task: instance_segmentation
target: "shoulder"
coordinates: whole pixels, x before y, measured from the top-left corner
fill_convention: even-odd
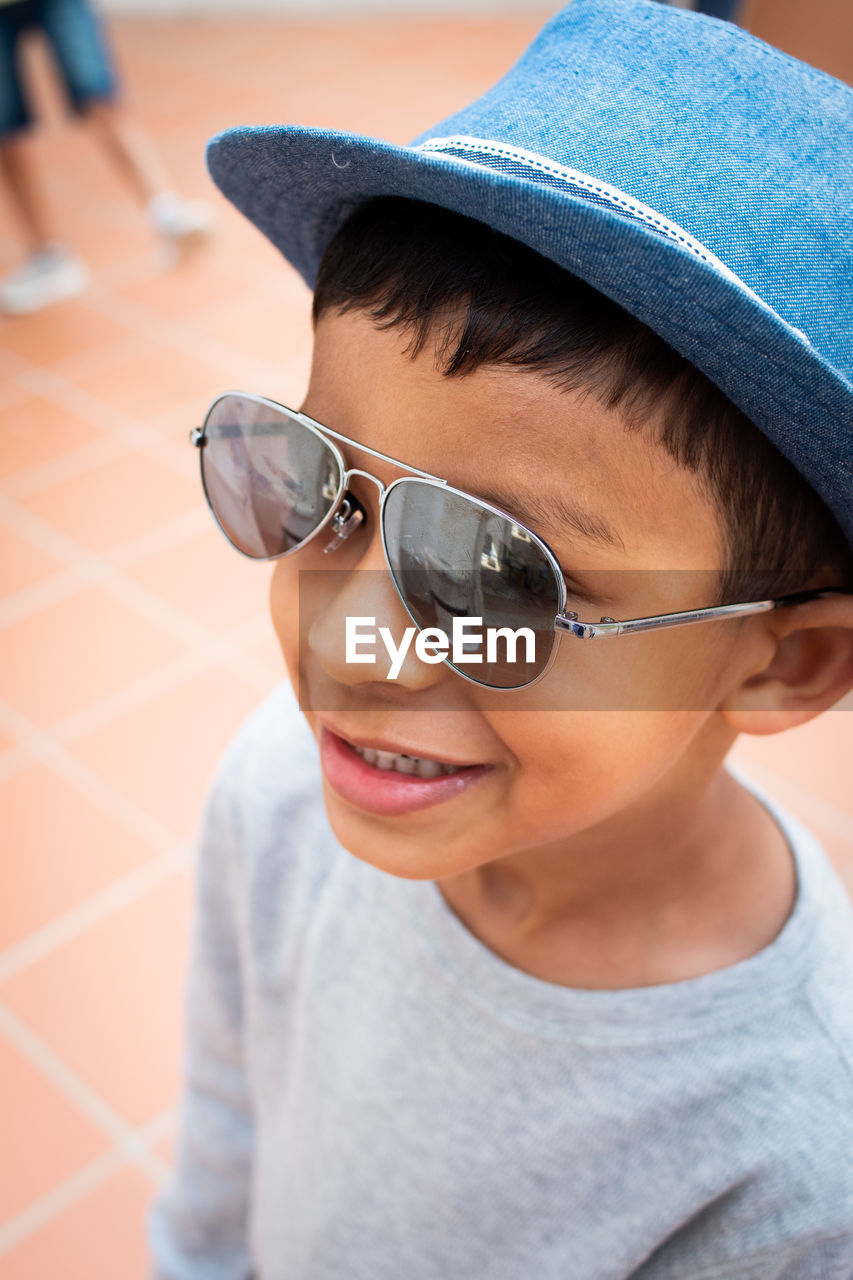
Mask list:
[[[788,843],[796,869],[797,896],[793,912],[779,936],[763,955],[764,968],[771,972],[779,985],[804,997],[818,1027],[845,1066],[853,1081],[853,1001],[849,998],[853,987],[853,905],[850,894],[816,836],[762,788],[739,772],[732,770],[736,778],[765,806],[780,828]]]
[[[239,825],[241,833],[258,832],[286,815],[290,826],[315,814],[322,801],[318,755],[313,736],[288,684],[282,682],[249,715],[231,740],[221,758],[210,789],[208,806]]]
[[[768,1223],[783,1201],[785,1225],[797,1240],[815,1230],[853,1235],[853,1071],[853,908],[847,891],[817,838],[757,785],[742,776],[738,779],[765,805],[786,837],[796,868],[797,898],[791,915],[777,938],[763,951],[729,972],[744,998],[743,1017],[715,1047],[718,1061],[731,1061],[735,1074],[738,1122],[757,1158],[756,1166],[765,1172],[752,1183],[760,1201],[761,1189],[771,1197],[758,1218]]]
[[[838,1231],[853,1251],[853,1066],[853,912],[848,893],[815,835],[772,802],[770,806],[788,839],[796,862],[799,888],[791,946],[786,957],[791,998],[777,1031],[776,1056],[776,1129],[785,1136],[780,1145],[789,1205],[789,1222],[801,1217],[803,1228],[819,1225],[829,1237]]]
[[[314,893],[327,872],[342,851],[329,826],[323,801],[320,766],[315,741],[289,685],[283,683],[255,708],[231,740],[220,761],[209,792],[198,850],[199,869],[202,875],[215,863],[228,878],[246,916],[246,927],[256,927],[261,920],[281,917],[281,911],[298,909],[298,903]]]
[[[777,809],[776,815],[788,839],[796,861],[799,888],[797,910],[800,916],[803,969],[803,992],[813,1017],[817,1034],[823,1038],[827,1053],[835,1061],[849,1088],[853,1090],[853,1002],[850,997],[853,986],[853,907],[849,894],[817,838],[790,815]],[[852,1105],[846,1112],[853,1126]]]

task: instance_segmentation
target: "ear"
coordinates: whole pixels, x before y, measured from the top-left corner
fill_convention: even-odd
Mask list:
[[[807,722],[835,704],[853,689],[853,595],[840,594],[793,606],[781,608],[760,618],[771,639],[772,656],[763,668],[747,676],[740,685],[729,693],[720,708],[723,718],[737,733],[766,734],[779,732]]]

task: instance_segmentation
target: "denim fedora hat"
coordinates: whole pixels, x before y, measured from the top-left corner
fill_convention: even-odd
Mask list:
[[[312,284],[325,246],[352,209],[376,195],[396,195],[433,203],[485,222],[581,277],[648,325],[717,384],[798,468],[828,505],[853,544],[853,89],[721,21],[647,0],[574,0],[547,25],[513,68],[485,95],[404,147],[348,133],[287,126],[236,128],[217,135],[208,146],[209,171],[223,192]]]

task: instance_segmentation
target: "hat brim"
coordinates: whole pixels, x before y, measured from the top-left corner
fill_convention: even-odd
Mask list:
[[[398,196],[431,203],[476,219],[521,242],[588,282],[652,329],[707,376],[785,453],[830,505],[853,542],[848,500],[853,478],[843,445],[853,430],[853,387],[794,329],[737,280],[646,226],[578,195],[445,156],[347,133],[290,126],[232,128],[209,141],[206,161],[214,181],[239,210],[264,233],[312,287],[325,248],[352,210],[376,196]],[[827,424],[839,447],[827,448]]]

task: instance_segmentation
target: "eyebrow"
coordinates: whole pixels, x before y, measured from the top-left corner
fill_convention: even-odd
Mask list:
[[[603,518],[570,504],[561,497],[545,497],[526,491],[513,493],[497,490],[479,494],[483,500],[501,508],[530,526],[532,531],[539,533],[539,527],[556,534],[565,532],[566,527],[574,534],[599,545],[625,549],[623,540],[613,526]]]
[[[521,522],[531,526],[531,532],[538,533],[537,526],[557,535],[565,532],[565,527],[586,540],[598,545],[625,550],[624,541],[612,525],[603,518],[571,505],[560,497],[550,497],[546,500],[529,490],[521,493],[492,489],[476,493],[480,499],[504,510],[510,516],[517,516]],[[390,455],[379,455],[406,470],[406,464]],[[351,437],[344,435],[343,440],[357,448],[367,448]],[[335,436],[338,432],[311,418],[321,429],[329,431]],[[303,406],[296,412],[308,417]]]

